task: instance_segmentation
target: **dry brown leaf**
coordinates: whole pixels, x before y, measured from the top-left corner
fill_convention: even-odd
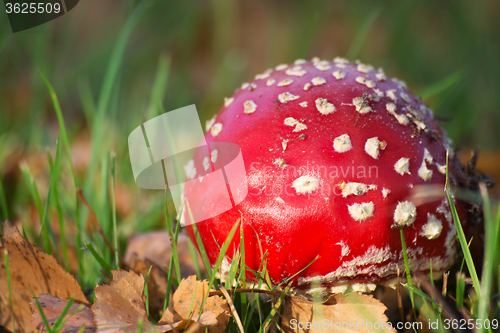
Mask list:
[[[156,231],[132,236],[129,240],[126,251],[124,261],[131,266],[130,262],[134,254],[141,260],[149,259],[161,267],[165,268],[169,267],[171,255],[170,239],[167,231]],[[188,247],[188,240],[186,235],[180,234],[178,238],[177,249],[179,260],[181,276],[183,278],[196,274],[194,261]],[[199,267],[203,267],[203,263],[200,256],[197,253],[197,258]]]
[[[76,302],[88,305],[86,298],[76,280],[59,265],[54,257],[45,253],[24,239],[17,228],[7,222],[3,225],[4,233],[1,238],[0,259],[0,326],[4,326],[9,330],[13,331],[13,316],[15,321],[16,331],[23,332],[36,332],[35,327],[32,322],[32,315],[30,304],[33,300],[33,295],[38,296],[44,293],[53,295],[63,300],[68,300],[73,296]],[[11,313],[6,269],[4,261],[3,251],[7,251],[9,260],[13,307],[16,313]]]
[[[137,273],[146,276],[151,266],[151,270],[147,282],[150,314],[159,315],[163,309],[168,279],[167,273],[159,266],[154,262],[148,259],[141,260],[135,255],[133,255],[129,263],[131,269]]]
[[[186,319],[181,319],[173,324],[169,324],[157,325],[161,332],[169,332],[174,330],[183,330],[187,328],[186,332],[190,331],[195,332],[205,332],[205,326],[209,326],[209,331],[211,333],[210,327],[218,325],[217,314],[211,311],[207,311],[202,313],[198,322],[198,318]],[[222,331],[213,331],[216,332],[224,332],[224,328]]]
[[[121,271],[112,271],[113,279],[110,285],[106,285],[100,286],[95,289],[96,300],[92,307],[95,317],[95,321],[97,325],[97,332],[115,333],[138,332],[138,322],[142,321],[143,332],[158,332],[158,328],[148,321],[143,295],[144,277],[133,272]]]
[[[95,332],[97,328],[94,319],[94,315],[91,309],[84,305],[73,303],[67,313],[64,319],[64,325],[60,332],[65,333],[79,332],[82,327],[85,326],[83,333],[91,333]],[[37,299],[49,324],[52,326],[61,315],[68,303],[68,302],[57,297],[47,294],[41,294]],[[39,332],[48,332],[43,322],[41,315],[35,302],[31,302],[31,306],[33,311],[33,324]]]
[[[346,296],[341,294],[333,295],[324,303],[314,303],[300,297],[293,297],[286,301],[281,324],[285,332],[305,332],[309,333],[326,332],[361,332],[365,333],[372,332],[396,332],[388,322],[388,318],[384,314],[386,309],[385,305],[370,295],[352,293]]]
[[[198,322],[198,318],[202,303],[208,291],[208,282],[205,280],[201,281],[197,281],[195,276],[191,276],[182,280],[172,299],[172,303],[164,314],[159,323],[165,327],[172,325],[177,325],[176,329],[183,329],[192,324],[196,325],[194,332],[204,332],[204,326],[208,326],[209,333],[215,333],[224,332],[229,321],[230,315],[228,304],[224,299],[218,296],[213,296],[207,298],[203,307],[203,312]]]

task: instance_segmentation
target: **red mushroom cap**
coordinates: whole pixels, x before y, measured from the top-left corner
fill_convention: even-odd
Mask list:
[[[320,285],[334,292],[343,291],[350,285],[357,291],[373,290],[377,284],[394,285],[399,271],[405,272],[399,226],[403,228],[411,272],[429,274],[431,259],[434,276],[445,271],[453,264],[456,247],[456,233],[447,201],[444,196],[446,152],[453,153],[451,143],[427,106],[409,92],[404,82],[386,76],[382,70],[357,62],[351,63],[341,57],[330,62],[313,59],[310,63],[300,59],[291,65],[281,65],[256,76],[253,81],[244,84],[232,97],[227,99],[218,115],[207,124],[206,142],[235,142],[241,149],[247,174],[248,194],[245,200],[226,212],[196,224],[212,265],[217,259],[221,246],[235,222],[241,217],[244,230],[246,266],[257,271],[266,252],[268,274],[274,283],[282,282],[317,260],[294,279],[299,289]],[[195,191],[186,184],[184,196],[214,202],[211,191]],[[239,238],[235,237],[226,255],[228,262],[239,249]],[[193,158],[195,169],[203,170],[203,154],[196,152]],[[188,227],[189,236],[194,240],[192,228]],[[449,168],[453,171],[453,158]],[[182,218],[189,219],[187,212]]]

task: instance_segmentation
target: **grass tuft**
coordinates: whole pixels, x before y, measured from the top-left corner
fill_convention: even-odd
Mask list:
[[[68,133],[62,112],[58,98],[51,84],[44,74],[41,71],[40,74],[45,83],[51,97],[56,115],[57,117],[60,130],[60,134],[66,153],[66,157],[75,190],[74,197],[74,215],[75,225],[77,229],[76,244],[77,249],[81,249],[83,246],[83,240],[82,238],[83,228],[81,224],[78,200],[78,195],[76,191],[78,184],[71,158],[70,146],[67,132]],[[77,251],[78,268],[79,268],[77,277],[82,284],[82,278],[86,273],[86,267],[85,265],[82,251]],[[65,238],[65,235],[61,236]]]

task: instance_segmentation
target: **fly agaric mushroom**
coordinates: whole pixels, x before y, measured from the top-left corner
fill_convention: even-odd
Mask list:
[[[361,63],[336,57],[332,62],[314,59],[310,63],[299,59],[293,65],[281,65],[256,76],[252,82],[244,84],[232,97],[227,99],[218,115],[207,123],[206,142],[233,142],[241,148],[247,173],[248,195],[242,202],[226,212],[196,224],[210,261],[214,265],[221,247],[234,223],[241,218],[245,244],[245,265],[257,271],[265,255],[269,276],[276,285],[300,271],[293,281],[298,290],[319,286],[331,292],[344,292],[350,285],[354,291],[372,291],[378,284],[394,286],[399,272],[405,272],[400,231],[401,227],[406,243],[410,269],[414,273],[429,274],[431,266],[435,277],[453,265],[456,248],[456,233],[447,201],[444,195],[446,153],[453,154],[451,143],[427,106],[408,91],[404,82],[386,76],[383,71]],[[226,254],[221,275],[226,274],[233,255],[240,250],[240,238],[235,236]],[[187,184],[183,195],[199,202],[215,194],[209,191],[195,191]],[[196,170],[203,169],[203,153],[195,152],[192,162]],[[459,165],[455,158],[450,158],[450,182],[457,184],[453,170]],[[188,225],[188,233],[196,244],[192,228]],[[190,219],[186,210],[182,218]]]

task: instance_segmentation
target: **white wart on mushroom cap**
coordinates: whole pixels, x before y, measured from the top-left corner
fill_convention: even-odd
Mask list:
[[[364,292],[379,284],[393,285],[398,269],[404,272],[399,227],[404,231],[412,271],[428,274],[430,258],[436,277],[452,264],[455,248],[453,223],[446,218],[450,208],[442,205],[441,198],[424,202],[417,200],[421,186],[445,185],[445,177],[442,172],[449,141],[428,107],[411,94],[403,82],[389,77],[381,70],[368,65],[337,58],[332,61],[318,60],[279,66],[258,75],[229,98],[207,130],[206,141],[211,142],[233,142],[240,146],[246,167],[249,193],[243,202],[223,213],[197,225],[212,265],[217,259],[219,248],[236,220],[244,219],[246,261],[250,268],[257,270],[261,261],[260,253],[267,253],[268,269],[272,280],[278,283],[309,265],[312,258],[320,257],[295,280],[299,288],[308,288],[315,280],[333,291],[350,286]],[[202,153],[194,155],[194,164],[186,171],[204,170]],[[214,196],[209,192],[194,192],[186,185],[184,195],[200,198]],[[228,253],[238,253],[239,237],[233,241]],[[455,162],[450,159],[451,171]]]

